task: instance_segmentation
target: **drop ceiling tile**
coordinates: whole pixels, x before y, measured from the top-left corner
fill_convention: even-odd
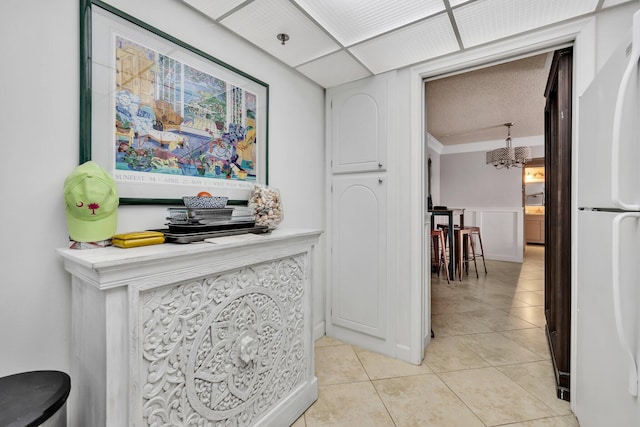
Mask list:
[[[364,65],[376,74],[420,62],[458,50],[459,46],[447,14],[441,14],[427,20],[354,46],[350,50]]]
[[[566,19],[570,19],[586,13],[593,12],[598,4],[598,0],[485,0],[471,3],[452,10],[465,48],[477,45],[555,23]]]
[[[340,51],[297,67],[297,70],[325,88],[337,86],[341,84],[370,76],[372,74],[349,54],[344,51]]]
[[[197,9],[206,15],[216,20],[244,2],[246,0],[218,0],[214,1],[208,0],[183,0],[183,2],[188,4]]]
[[[292,67],[339,50],[340,46],[336,43],[293,5],[288,0],[271,0],[267,1],[254,1],[220,21],[221,24]],[[280,32],[289,35],[290,39],[283,45],[276,37]]]
[[[449,0],[450,6],[453,7],[457,6],[461,4],[466,3],[470,1],[475,1],[473,0]]]
[[[617,5],[633,1],[638,1],[636,0],[605,0],[602,7],[605,8],[611,7]]]
[[[444,4],[442,0],[405,0],[401,1],[375,0],[295,0],[306,12],[346,47],[435,14],[444,10]]]

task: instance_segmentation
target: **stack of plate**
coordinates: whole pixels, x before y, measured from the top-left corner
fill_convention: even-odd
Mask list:
[[[251,221],[255,221],[255,214],[252,208],[247,206],[236,206],[232,214],[231,220],[240,222]]]
[[[169,215],[167,218],[170,222],[170,224],[178,224],[182,225],[193,224],[206,225],[230,221],[235,208],[188,208],[168,208]]]
[[[254,227],[256,222],[250,217],[244,215],[233,217],[234,207],[214,208],[185,208],[168,208],[168,225],[170,232],[177,233],[190,233],[212,231],[229,230]]]

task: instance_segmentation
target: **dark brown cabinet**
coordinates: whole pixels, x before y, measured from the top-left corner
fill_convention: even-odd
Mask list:
[[[571,317],[571,178],[572,64],[572,47],[555,51],[545,92],[546,101],[545,112],[545,169],[546,173],[545,188],[545,301],[546,331],[556,378],[558,398],[570,401],[570,355]]]

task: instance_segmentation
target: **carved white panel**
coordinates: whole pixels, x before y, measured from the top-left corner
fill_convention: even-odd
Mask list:
[[[246,267],[240,270],[190,281],[141,293],[139,301],[142,320],[140,343],[143,371],[142,397],[143,401],[142,416],[146,425],[243,426],[250,425],[308,377],[304,352],[303,292],[304,286],[304,255]]]
[[[263,427],[291,425],[318,398],[318,385],[314,372],[310,293],[312,278],[313,249],[320,235],[319,231],[278,229],[251,241],[242,240],[188,245],[164,244],[123,250],[113,247],[85,251],[58,249],[66,268],[73,276],[72,376],[76,385],[71,399],[69,425],[74,427],[213,426],[242,426]]]

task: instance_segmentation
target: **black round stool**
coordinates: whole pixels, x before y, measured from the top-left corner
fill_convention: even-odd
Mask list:
[[[54,427],[66,427],[66,401],[70,392],[70,378],[66,373],[57,371],[31,371],[12,375],[0,378],[0,426],[13,427],[49,426]]]

